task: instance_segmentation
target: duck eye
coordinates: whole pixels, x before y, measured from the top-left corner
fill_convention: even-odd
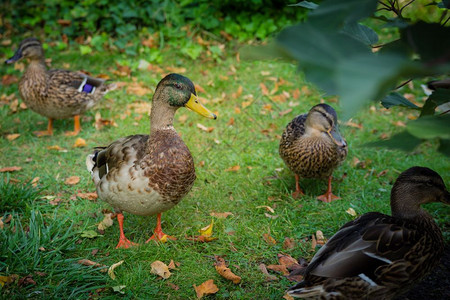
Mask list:
[[[174,83],[176,84],[174,85],[176,88],[181,90],[182,89],[182,85],[178,83]]]

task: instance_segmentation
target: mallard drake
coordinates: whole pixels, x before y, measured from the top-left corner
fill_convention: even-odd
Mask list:
[[[80,72],[76,72],[65,70],[47,70],[44,59],[45,59],[44,52],[41,42],[35,38],[27,38],[21,42],[18,49],[12,57],[5,61],[6,64],[10,64],[25,58],[29,58],[29,64],[19,83],[19,92],[23,101],[32,110],[48,118],[48,125],[47,130],[34,132],[37,136],[53,135],[53,119],[74,118],[74,131],[65,133],[68,135],[76,135],[81,131],[80,120],[80,115],[95,105],[109,91],[117,87],[114,83],[106,85],[105,80],[98,78],[94,78]]]
[[[420,205],[432,202],[442,202],[450,205],[450,194],[439,174],[429,168],[421,167],[413,167],[400,174],[393,186],[390,199],[392,216],[374,212],[367,213],[341,227],[337,233],[318,251],[305,271],[303,281],[292,287],[287,291],[291,296],[308,299],[392,299],[405,292],[419,281],[437,265],[444,250],[444,244],[442,234],[433,219]]]
[[[153,96],[150,118],[150,135],[134,135],[122,138],[103,148],[98,148],[86,158],[87,168],[91,173],[99,198],[109,203],[116,211],[120,229],[120,239],[116,248],[127,248],[135,244],[131,242],[125,237],[123,229],[123,211],[138,215],[147,216],[157,214],[157,224],[153,234],[147,242],[151,240],[162,240],[173,237],[164,234],[161,228],[161,213],[175,206],[190,191],[196,178],[193,158],[188,148],[173,127],[173,120],[176,110],[181,107],[186,107],[208,118],[216,119],[216,115],[211,112],[198,102],[194,84],[186,77],[176,74],[169,74],[160,81]]]
[[[292,194],[294,198],[304,194],[299,185],[299,177],[310,178],[328,178],[328,189],[325,194],[317,197],[320,201],[329,202],[340,198],[331,193],[332,173],[336,167],[340,165],[346,157],[348,150],[346,141],[340,134],[335,110],[330,106],[326,104],[319,104],[312,107],[308,113],[300,115],[295,118],[288,124],[281,137],[279,149],[279,153],[281,157],[290,170],[295,174],[296,184],[296,191]]]

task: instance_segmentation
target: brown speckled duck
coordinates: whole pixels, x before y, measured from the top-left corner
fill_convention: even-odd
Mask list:
[[[291,171],[295,174],[296,184],[296,191],[291,195],[295,198],[304,194],[299,185],[299,177],[310,178],[328,178],[328,188],[325,194],[317,197],[320,201],[329,202],[340,198],[332,194],[331,189],[332,171],[341,164],[346,157],[348,150],[346,142],[342,137],[339,131],[336,112],[332,107],[326,104],[318,104],[311,108],[308,114],[299,115],[290,122],[283,133],[280,143],[279,150],[279,154]]]
[[[308,299],[393,299],[405,292],[418,282],[438,264],[444,249],[443,237],[438,227],[431,216],[419,206],[426,203],[435,202],[450,204],[450,195],[438,173],[428,168],[420,167],[412,167],[399,175],[391,191],[391,208],[392,216],[374,212],[367,213],[346,224],[318,251],[305,271],[303,281],[292,287],[287,291],[291,296]]]
[[[19,46],[13,57],[5,61],[6,64],[11,64],[24,58],[28,58],[30,62],[19,83],[19,91],[22,99],[30,109],[48,118],[48,126],[46,131],[38,131],[34,133],[39,136],[53,135],[53,119],[74,118],[74,131],[65,133],[68,135],[76,135],[81,131],[80,120],[80,115],[95,105],[109,91],[115,88],[116,84],[106,84],[104,79],[93,78],[82,73],[65,70],[46,70],[44,51],[41,42],[35,38],[27,38],[22,41]]]
[[[87,157],[86,163],[95,184],[99,198],[109,203],[116,210],[120,229],[120,239],[116,248],[127,248],[135,244],[131,242],[124,236],[122,210],[137,215],[147,216],[157,214],[157,224],[153,235],[147,242],[153,239],[164,240],[171,237],[163,233],[161,227],[161,213],[175,206],[190,191],[196,178],[193,159],[189,150],[173,126],[173,120],[176,110],[181,107],[186,107],[208,118],[216,119],[216,116],[198,102],[194,85],[188,78],[177,74],[169,74],[159,82],[153,97],[153,101],[150,118],[151,122],[150,135],[134,135],[122,138],[103,148],[97,148],[94,153]]]

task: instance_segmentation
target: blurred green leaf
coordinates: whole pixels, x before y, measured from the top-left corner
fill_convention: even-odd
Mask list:
[[[431,116],[425,116],[413,121],[407,123],[407,130],[410,134],[422,139],[430,139],[435,138],[450,139],[450,114],[441,116],[437,115]]]
[[[319,7],[319,5],[313,2],[307,1],[302,1],[296,4],[291,4],[288,6],[297,6],[306,8],[311,9],[315,9]]]
[[[390,139],[377,141],[365,144],[364,146],[373,147],[381,147],[385,148],[401,150],[407,152],[414,150],[422,141],[422,140],[410,134],[406,131],[393,135]]]
[[[95,238],[99,236],[100,236],[99,233],[93,230],[84,230],[86,231],[81,232],[81,237],[88,238]]]
[[[450,90],[448,89],[441,89],[439,88],[432,93],[426,101],[422,109],[420,116],[421,117],[428,115],[434,115],[436,107],[442,104],[446,103],[450,101]]]
[[[400,94],[396,92],[393,92],[389,94],[386,97],[381,100],[381,104],[386,108],[391,108],[389,107],[400,105],[400,106],[404,106],[416,109],[420,108],[405,98]]]
[[[342,30],[342,32],[347,34],[352,37],[360,41],[366,45],[373,45],[377,43],[378,41],[378,36],[374,30],[364,25],[354,22],[349,22],[351,23],[346,23]]]

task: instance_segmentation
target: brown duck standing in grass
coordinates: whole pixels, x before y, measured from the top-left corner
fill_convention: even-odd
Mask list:
[[[159,82],[154,94],[150,118],[150,135],[134,135],[122,138],[103,148],[97,148],[94,153],[87,157],[86,163],[95,184],[99,198],[109,203],[116,210],[120,229],[120,239],[116,248],[127,248],[136,244],[130,241],[125,237],[123,229],[123,211],[138,215],[147,216],[157,214],[157,224],[153,235],[147,242],[153,239],[158,240],[175,239],[163,233],[161,226],[161,213],[175,206],[190,191],[196,178],[193,158],[188,148],[173,127],[173,120],[176,110],[181,107],[186,107],[208,118],[216,119],[216,116],[198,102],[194,84],[186,77],[176,74],[169,74]]]
[[[283,133],[280,143],[279,150],[279,154],[291,171],[295,174],[296,184],[296,190],[293,194],[294,199],[304,194],[299,185],[299,178],[328,178],[328,188],[325,194],[317,197],[320,201],[329,202],[340,198],[332,194],[331,187],[332,173],[336,167],[340,165],[347,155],[348,150],[346,142],[340,134],[335,110],[330,106],[326,104],[318,104],[311,108],[308,114],[299,115],[290,122]]]
[[[431,216],[420,205],[432,202],[442,202],[450,205],[450,194],[439,174],[429,168],[419,167],[412,167],[399,175],[391,191],[391,208],[392,216],[374,212],[367,213],[341,227],[337,233],[318,251],[305,271],[303,281],[292,287],[287,291],[291,296],[308,299],[393,299],[405,292],[418,282],[438,264],[444,249],[444,242],[441,232]]]
[[[29,59],[29,64],[19,83],[19,91],[22,99],[30,109],[48,118],[48,127],[46,131],[38,131],[34,133],[39,136],[53,135],[53,120],[57,119],[74,118],[74,131],[65,133],[68,135],[76,135],[81,131],[80,120],[80,115],[95,105],[108,91],[112,90],[117,86],[114,84],[106,84],[104,79],[93,78],[82,73],[65,70],[47,70],[44,53],[41,42],[35,38],[27,38],[22,41],[19,46],[13,57],[5,61],[6,64],[10,64],[25,58]]]

